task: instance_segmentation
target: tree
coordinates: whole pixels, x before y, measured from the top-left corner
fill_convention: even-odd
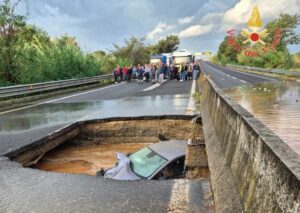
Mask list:
[[[15,83],[17,82],[19,73],[18,72],[18,64],[16,64],[16,47],[18,40],[18,35],[26,25],[24,16],[18,15],[14,12],[22,0],[18,0],[14,3],[10,0],[3,0],[2,3],[0,1],[0,43],[1,47],[0,54],[1,55],[0,60],[0,71],[3,78],[7,81]]]
[[[219,46],[219,51],[218,49],[217,57],[220,61],[222,64],[233,63],[237,63],[237,56],[239,52],[239,50],[235,49],[235,46],[238,46],[243,47],[243,37],[239,34],[234,40],[234,44],[230,45],[229,44],[230,37],[228,36],[227,35]]]
[[[144,64],[149,62],[149,59],[150,55],[155,54],[167,53],[172,52],[178,49],[178,46],[180,43],[178,36],[169,35],[165,39],[161,39],[157,44],[151,45],[146,45],[145,42],[145,38],[143,38],[139,39],[135,37],[131,37],[129,40],[125,38],[125,45],[121,46],[114,44],[114,50],[111,50],[111,53],[119,60],[124,59],[124,61],[129,61],[131,65],[132,64],[136,65],[137,64]]]
[[[147,63],[149,56],[147,53],[146,46],[144,42],[145,41],[144,38],[140,39],[139,39],[135,37],[131,37],[129,40],[125,39],[125,46],[122,47],[116,44],[114,44],[114,50],[111,51],[111,52],[116,58],[123,59],[128,61],[132,64],[142,64]]]
[[[240,53],[234,49],[232,45],[228,44],[229,37],[227,35],[219,47],[218,54],[218,58],[223,64],[230,63],[239,63],[243,65],[254,66],[266,67],[270,68],[274,67],[279,68],[290,68],[293,64],[291,56],[288,49],[288,45],[299,44],[300,42],[300,36],[295,32],[295,28],[299,25],[300,21],[299,15],[295,15],[281,14],[278,18],[266,24],[266,28],[268,33],[267,37],[263,39],[267,43],[267,47],[271,47],[267,52],[262,50],[263,48],[261,44],[257,44],[246,47],[249,50],[262,53],[255,57],[250,57],[245,55],[246,48],[243,44],[244,38],[239,34],[235,41],[237,45],[241,46],[242,51]],[[271,45],[274,40],[276,32],[277,34],[279,28],[282,34],[278,43],[274,49]]]
[[[272,43],[273,40],[277,29],[279,29],[282,31],[282,35],[279,43],[275,50],[279,55],[283,55],[285,63],[284,66],[286,68],[291,68],[293,64],[293,62],[291,54],[290,54],[288,49],[288,45],[292,45],[299,44],[300,42],[300,37],[295,31],[295,30],[300,23],[300,16],[298,15],[291,15],[282,13],[278,18],[268,23],[267,22],[266,28],[268,31],[268,36],[265,40],[269,43]]]
[[[104,56],[106,55],[106,52],[102,50],[99,50],[92,53],[95,55],[102,56]]]
[[[169,35],[171,36],[168,36],[164,39],[159,40],[159,42],[153,47],[153,51],[158,54],[165,53],[170,53],[176,51],[178,49],[180,42],[180,40],[178,36],[174,35]]]
[[[266,24],[266,30],[267,28],[269,34],[268,35],[267,39],[269,43],[274,39],[274,35],[276,31],[276,29],[281,29],[282,31],[282,35],[280,44],[277,49],[280,50],[285,50],[288,44],[289,45],[300,44],[300,37],[295,31],[295,30],[300,23],[300,16],[298,15],[280,14],[279,18],[276,19]]]

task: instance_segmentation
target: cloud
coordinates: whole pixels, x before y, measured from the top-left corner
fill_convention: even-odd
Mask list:
[[[178,19],[178,23],[182,25],[184,24],[188,24],[192,22],[193,21],[195,17],[193,16],[186,16],[188,17],[180,18]]]
[[[210,13],[206,14],[203,18],[202,16],[201,23],[205,24],[209,23],[212,24],[212,23],[216,24],[220,23],[221,20],[222,22],[223,17],[223,13]]]
[[[149,43],[155,42],[160,39],[170,34],[175,35],[180,35],[182,39],[180,48],[187,49],[192,51],[198,48],[216,51],[218,47],[219,43],[224,37],[228,29],[237,29],[241,27],[245,28],[251,12],[254,3],[258,4],[264,24],[278,17],[281,12],[286,12],[290,14],[294,14],[300,11],[299,0],[278,0],[224,0],[220,1],[212,0],[189,0],[187,5],[186,1],[178,0],[112,0],[108,1],[90,0],[74,0],[70,5],[70,1],[64,0],[33,0],[29,2],[29,14],[28,21],[42,28],[48,32],[50,36],[55,36],[64,34],[68,34],[76,37],[81,45],[88,51],[111,49],[113,43],[121,45],[124,43],[124,39],[132,36],[139,37],[143,37],[146,35]],[[299,49],[299,45],[294,45],[294,47]],[[22,14],[26,12],[24,8]],[[172,8],[167,11],[166,8]],[[216,30],[211,34],[212,30]]]
[[[212,31],[213,27],[214,29],[213,25],[209,24],[211,25],[197,25],[191,26],[180,32],[179,35],[180,38],[192,37],[201,35],[206,34]]]
[[[237,3],[234,7],[226,11],[223,17],[223,23],[225,23],[229,25],[232,25],[236,26],[237,24],[241,24],[247,22],[249,14],[251,13],[251,7],[253,6],[252,1],[253,0],[241,0],[241,1]]]
[[[280,12],[281,13],[295,14],[300,11],[300,1],[298,0],[285,0],[283,5],[282,0],[263,0],[265,1],[257,0],[241,0],[232,8],[226,11],[223,18],[222,23],[225,26],[230,27],[228,26],[235,27],[238,25],[247,23],[249,19],[254,5],[258,5],[261,15],[262,19],[267,20],[267,21],[275,18],[279,16]]]
[[[160,35],[175,28],[175,25],[168,25],[167,23],[163,22],[159,22],[156,26],[152,31],[148,33],[147,38],[153,40],[154,40],[160,37]]]
[[[44,7],[45,11],[43,11],[47,14],[52,15],[50,16],[55,16],[59,15],[60,12],[58,7],[53,7],[48,4],[45,4],[45,9]]]

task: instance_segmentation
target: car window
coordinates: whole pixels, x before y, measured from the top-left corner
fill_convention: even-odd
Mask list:
[[[177,159],[172,162],[164,168],[156,175],[155,175],[154,179],[157,180],[163,180],[170,179],[179,178],[183,175],[184,169],[185,156],[181,158]]]
[[[146,178],[150,176],[159,168],[168,161],[147,147],[146,147],[129,156],[129,158],[131,162],[131,168],[133,172],[142,177]]]

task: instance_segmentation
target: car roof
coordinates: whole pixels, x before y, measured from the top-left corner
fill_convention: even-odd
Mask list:
[[[187,141],[181,140],[171,140],[169,141],[165,141],[152,144],[148,146],[149,148],[160,155],[165,158],[169,161],[185,155],[186,153],[186,151]]]

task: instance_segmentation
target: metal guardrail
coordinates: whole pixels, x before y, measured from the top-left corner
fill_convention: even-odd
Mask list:
[[[269,69],[257,67],[244,66],[229,64],[226,65],[226,66],[231,68],[244,69],[252,71],[256,71],[260,72],[271,73],[287,75],[294,76],[300,76],[300,72],[298,71],[289,71],[281,69]]]
[[[53,90],[58,89],[66,88],[74,86],[84,85],[86,84],[95,83],[104,80],[109,80],[113,78],[113,74],[108,74],[106,75],[105,75],[90,77],[81,78],[56,81],[40,83],[31,84],[14,86],[4,87],[0,87],[0,98],[4,98],[15,97],[23,95],[27,95],[32,94],[39,92],[44,92]]]

